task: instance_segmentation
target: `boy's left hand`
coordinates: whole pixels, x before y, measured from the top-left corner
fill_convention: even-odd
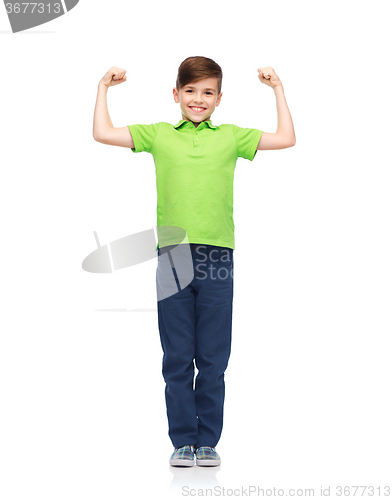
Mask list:
[[[263,68],[258,68],[258,77],[262,83],[263,83],[271,87],[283,86],[279,78],[274,71],[272,67],[265,67]]]

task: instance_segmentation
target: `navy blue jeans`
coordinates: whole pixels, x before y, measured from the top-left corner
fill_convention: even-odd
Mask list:
[[[186,445],[215,447],[220,439],[223,425],[223,411],[225,391],[224,374],[227,367],[231,349],[233,290],[233,249],[219,246],[191,243],[190,248],[193,262],[194,276],[189,284],[176,293],[157,302],[158,310],[158,323],[163,354],[162,371],[165,382],[165,396],[170,439],[176,448]],[[158,248],[158,259],[162,252],[170,247]],[[195,379],[195,367],[199,370]]]

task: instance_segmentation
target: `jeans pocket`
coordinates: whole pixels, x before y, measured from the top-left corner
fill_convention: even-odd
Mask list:
[[[214,260],[216,260],[216,265],[220,266],[221,267],[232,267],[233,265],[233,249],[226,247],[216,247],[216,251],[214,252],[214,256],[210,256]]]

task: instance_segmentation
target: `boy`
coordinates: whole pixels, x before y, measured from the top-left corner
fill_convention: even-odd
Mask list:
[[[296,142],[292,120],[286,103],[281,82],[271,67],[258,68],[258,79],[274,89],[277,104],[278,124],[276,133],[267,133],[257,129],[243,128],[227,124],[214,127],[211,122],[211,115],[221,102],[222,70],[216,62],[206,57],[197,56],[185,59],[180,66],[173,94],[175,102],[180,104],[182,118],[176,126],[163,122],[147,125],[132,125],[114,129],[108,114],[106,96],[108,88],[126,81],[126,70],[112,67],[99,83],[94,119],[93,138],[101,143],[131,148],[132,152],[150,152],[154,158],[157,180],[157,227],[174,226],[185,229],[194,267],[194,276],[189,285],[158,301],[158,322],[163,353],[162,373],[166,383],[165,394],[170,438],[175,449],[168,462],[174,466],[193,466],[195,455],[198,466],[215,466],[220,464],[220,458],[215,448],[220,438],[223,425],[224,375],[230,354],[232,321],[234,228],[233,213],[233,180],[235,166],[238,156],[253,161],[257,150],[283,149],[294,146]],[[158,259],[157,282],[162,254],[169,249],[175,252],[185,245],[162,244],[158,236]],[[195,365],[198,373],[193,387]]]

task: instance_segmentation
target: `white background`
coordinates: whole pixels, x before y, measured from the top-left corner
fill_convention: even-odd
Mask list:
[[[234,5],[226,2],[145,2],[81,0],[73,10],[53,22],[13,35],[4,9],[0,5],[1,87],[1,291],[0,411],[1,497],[5,500],[35,499],[181,498],[181,488],[232,488],[310,488],[331,487],[332,498],[338,485],[391,485],[391,326],[391,83],[389,2],[242,1]],[[156,307],[155,260],[111,274],[94,274],[83,271],[81,261],[97,247],[92,231],[97,231],[101,245],[123,236],[148,229],[156,224],[156,189],[153,156],[97,143],[91,135],[98,82],[112,65],[127,69],[128,82],[108,90],[109,113],[116,128],[134,123],[178,122],[182,115],[171,94],[181,61],[192,54],[212,57],[223,69],[222,103],[212,116],[213,124],[231,123],[275,133],[277,121],[274,91],[257,79],[257,67],[272,66],[282,82],[296,132],[296,147],[278,151],[259,151],[253,162],[238,159],[234,187],[234,218],[236,229],[234,309],[232,353],[226,375],[225,424],[217,450],[223,459],[220,468],[173,469],[167,463],[173,449],[168,435]]]

